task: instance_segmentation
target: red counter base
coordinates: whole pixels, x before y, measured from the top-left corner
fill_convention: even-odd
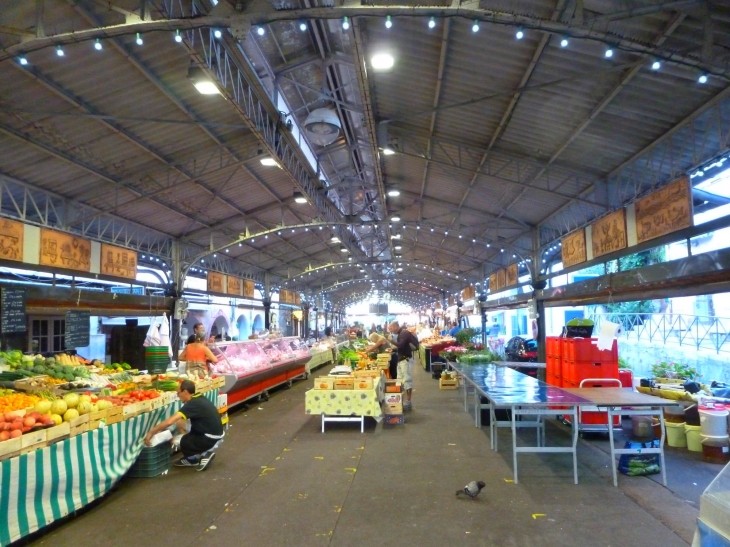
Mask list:
[[[254,383],[245,386],[239,389],[234,389],[227,393],[229,407],[238,403],[241,403],[266,391],[286,383],[298,377],[302,377],[305,373],[305,364],[301,366],[288,370]]]

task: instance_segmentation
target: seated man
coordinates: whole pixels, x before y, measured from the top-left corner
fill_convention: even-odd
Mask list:
[[[177,462],[175,466],[197,466],[199,471],[203,471],[216,454],[210,451],[223,437],[223,428],[220,415],[216,407],[207,398],[195,393],[196,387],[193,381],[185,380],[179,386],[178,395],[183,404],[180,410],[167,419],[153,427],[148,433],[143,441],[149,446],[152,438],[155,434],[175,425],[181,430],[185,432],[185,421],[190,420],[191,424],[190,431],[181,436],[179,442],[180,449],[183,453],[183,458]]]

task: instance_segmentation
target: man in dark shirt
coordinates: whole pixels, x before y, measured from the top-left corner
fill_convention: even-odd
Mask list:
[[[398,378],[402,380],[405,391],[405,399],[403,403],[404,410],[412,410],[412,401],[411,403],[413,380],[412,382],[413,366],[413,354],[414,348],[418,349],[419,343],[416,337],[409,331],[405,327],[401,328],[398,322],[391,322],[388,327],[389,332],[394,335],[399,362],[398,363]]]
[[[174,465],[188,467],[197,466],[199,471],[204,470],[216,454],[207,452],[223,438],[223,429],[220,416],[216,407],[207,398],[195,393],[196,389],[194,382],[185,379],[179,386],[178,395],[183,404],[180,410],[150,430],[144,440],[146,445],[150,445],[151,439],[155,434],[175,425],[181,430],[185,431],[185,421],[190,420],[191,426],[189,431],[182,435],[179,445],[184,457]]]

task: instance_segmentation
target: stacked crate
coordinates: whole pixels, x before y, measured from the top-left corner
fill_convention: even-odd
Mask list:
[[[562,344],[563,338],[557,337],[546,337],[546,382],[550,385],[558,387],[563,387],[562,378]]]
[[[615,339],[610,350],[599,350],[596,344],[597,338],[564,338],[562,342],[562,388],[579,388],[582,380],[591,379],[619,379],[618,356],[617,342]],[[581,413],[581,424],[598,425],[607,425],[607,412],[585,411]],[[608,383],[596,381],[587,383],[582,387],[616,387],[615,383]],[[619,425],[617,415],[615,426]]]

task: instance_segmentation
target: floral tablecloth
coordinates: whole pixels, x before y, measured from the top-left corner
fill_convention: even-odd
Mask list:
[[[380,421],[382,417],[381,401],[384,397],[384,380],[382,376],[375,380],[373,389],[367,390],[321,390],[311,389],[305,393],[305,410],[306,414],[318,415],[323,414],[331,416],[368,416]]]

